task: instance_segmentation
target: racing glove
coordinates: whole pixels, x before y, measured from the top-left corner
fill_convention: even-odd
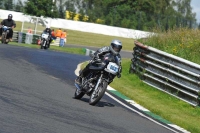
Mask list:
[[[121,64],[119,67],[119,71],[117,75],[118,78],[122,77],[121,76],[122,68]]]

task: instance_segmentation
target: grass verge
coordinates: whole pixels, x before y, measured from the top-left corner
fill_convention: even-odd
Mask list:
[[[148,109],[152,112],[173,123],[193,133],[200,133],[200,125],[199,127],[200,121],[199,123],[200,117],[200,108],[198,107],[194,107],[176,98],[156,89],[142,82],[137,75],[133,74],[129,74],[129,70],[131,62],[130,59],[122,59],[122,66],[123,70],[122,72],[122,76],[120,79],[116,78],[114,80],[110,85],[112,87],[131,99],[132,99],[139,104]]]
[[[155,31],[155,33],[160,33],[156,35],[144,40],[145,39],[138,40],[141,42],[146,45],[151,46],[158,49],[174,55],[199,64],[200,64],[200,46],[199,48],[200,40],[200,30],[196,29],[178,28],[180,29],[173,30],[169,30],[166,32]]]
[[[123,67],[121,78],[115,78],[111,84],[109,85],[112,87],[123,94],[149,110],[155,114],[160,116],[165,119],[193,133],[199,133],[200,131],[199,121],[200,117],[200,108],[198,107],[194,107],[174,97],[156,89],[148,85],[141,81],[137,75],[129,73],[129,70],[131,62],[130,59],[127,59],[123,58],[122,61],[122,69]],[[86,66],[88,62],[86,62],[81,66],[81,70],[82,69]]]
[[[51,45],[49,49],[48,50],[58,51],[61,52],[65,52],[69,53],[78,54],[85,55],[85,52],[83,48],[79,48],[65,47],[60,47]],[[9,45],[12,45],[26,47],[31,48],[40,49],[40,45],[25,44],[21,43],[10,42]]]

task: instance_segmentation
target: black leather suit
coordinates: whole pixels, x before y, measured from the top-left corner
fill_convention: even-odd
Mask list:
[[[109,46],[105,47],[103,47],[97,50],[94,54],[95,57],[93,57],[99,59],[103,58],[103,57],[106,53],[110,53],[111,51]],[[79,77],[84,77],[90,72],[89,68],[90,64],[88,64],[82,71]],[[120,74],[122,70],[121,63],[121,57],[119,53],[118,55],[116,55],[120,63]]]

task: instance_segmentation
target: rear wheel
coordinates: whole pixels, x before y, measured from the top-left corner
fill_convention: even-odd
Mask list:
[[[90,97],[89,103],[90,105],[94,105],[98,103],[103,96],[107,88],[108,83],[105,81],[104,81],[100,83],[97,89],[93,91]]]

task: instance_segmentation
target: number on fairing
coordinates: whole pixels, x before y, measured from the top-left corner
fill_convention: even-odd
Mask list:
[[[117,64],[112,62],[109,62],[108,66],[107,67],[107,68],[110,72],[115,74],[116,73],[117,73],[119,68]]]
[[[7,26],[3,26],[3,30],[5,31],[9,28]]]
[[[42,34],[42,38],[43,38],[47,39],[48,37],[48,35],[46,34]]]
[[[112,70],[116,72],[117,72],[118,68],[112,65],[110,67],[111,71]]]

